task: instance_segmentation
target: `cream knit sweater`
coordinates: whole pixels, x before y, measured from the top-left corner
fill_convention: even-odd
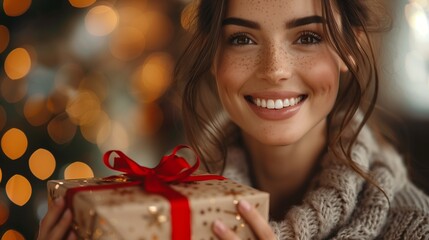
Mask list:
[[[382,147],[378,146],[368,128],[363,128],[352,151],[352,158],[360,167],[368,171],[389,198],[391,204],[390,208],[386,197],[376,188],[367,182],[359,175],[336,159],[331,151],[322,158],[322,170],[314,180],[311,188],[306,194],[300,205],[295,206],[285,214],[284,220],[278,222],[270,221],[271,225],[280,240],[287,239],[393,239],[429,239],[429,198],[412,184],[407,177],[406,170],[401,158],[392,147]],[[238,147],[231,147],[228,152],[226,167],[223,175],[235,181],[250,185],[249,172],[246,161],[246,155],[243,149]]]

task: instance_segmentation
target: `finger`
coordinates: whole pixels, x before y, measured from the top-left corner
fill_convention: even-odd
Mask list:
[[[215,220],[213,224],[212,229],[215,234],[219,239],[226,240],[239,240],[238,236],[230,229],[224,224],[219,220]]]
[[[64,213],[59,221],[54,228],[51,233],[52,239],[64,239],[66,235],[66,234],[70,229],[70,228],[72,221],[72,217],[71,210],[69,209],[67,209]]]
[[[70,233],[68,235],[67,240],[77,240],[77,236],[75,232],[74,231],[70,231]]]
[[[269,240],[272,239],[276,239],[276,237],[269,224],[266,219],[264,219],[260,213],[246,201],[245,200],[241,200],[238,205],[238,210],[240,214],[250,226],[256,235],[259,239],[265,239]]]
[[[52,228],[61,216],[61,215],[64,210],[65,203],[63,198],[58,198],[53,201],[53,202],[45,216],[40,223],[40,229],[39,231],[41,236],[46,236],[47,233],[51,231]]]

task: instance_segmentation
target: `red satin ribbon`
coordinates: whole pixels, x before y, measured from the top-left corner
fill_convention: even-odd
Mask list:
[[[73,196],[77,193],[81,191],[102,190],[120,187],[126,187],[138,185],[142,185],[145,190],[150,193],[158,194],[168,199],[170,203],[172,232],[171,238],[174,240],[191,239],[191,219],[189,202],[187,197],[176,191],[167,184],[197,181],[214,180],[222,180],[226,178],[216,175],[198,175],[190,176],[199,168],[200,161],[197,155],[195,164],[191,166],[184,158],[176,155],[179,150],[190,147],[184,145],[180,145],[174,148],[171,155],[164,156],[155,168],[149,168],[139,165],[120,151],[114,150],[109,151],[104,154],[103,159],[105,165],[110,168],[124,173],[134,181],[126,182],[110,185],[106,185],[86,186],[69,189],[66,195],[66,202],[71,206]],[[110,156],[114,153],[118,155],[114,160],[113,165],[110,164]]]

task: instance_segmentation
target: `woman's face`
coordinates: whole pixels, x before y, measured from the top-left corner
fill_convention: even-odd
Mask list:
[[[221,102],[233,121],[248,135],[254,138],[263,144],[274,145],[289,145],[297,142],[318,126],[325,124],[327,116],[332,109],[338,92],[340,71],[347,71],[347,68],[328,43],[327,38],[323,32],[323,25],[322,10],[320,0],[271,0],[267,1],[253,0],[229,0],[226,15],[223,21],[221,41],[212,70],[215,77]]]

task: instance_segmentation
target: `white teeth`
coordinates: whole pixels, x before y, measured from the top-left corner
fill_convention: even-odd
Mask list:
[[[270,109],[281,109],[286,107],[293,106],[297,104],[302,100],[302,96],[300,96],[296,98],[284,99],[285,100],[279,99],[263,99],[257,98],[253,100],[255,104],[259,107]]]

